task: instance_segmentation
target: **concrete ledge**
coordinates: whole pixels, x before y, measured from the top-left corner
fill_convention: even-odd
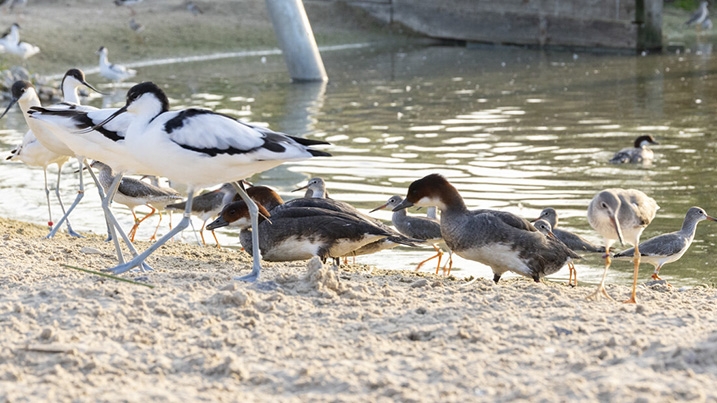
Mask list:
[[[514,0],[492,1],[470,0],[348,0],[350,5],[361,8],[382,21],[402,24],[414,31],[436,38],[495,43],[546,46],[598,47],[641,50],[661,48],[662,2],[657,0]]]

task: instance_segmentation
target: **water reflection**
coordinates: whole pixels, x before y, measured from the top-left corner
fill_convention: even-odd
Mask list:
[[[404,195],[409,182],[435,171],[444,174],[456,185],[470,207],[503,209],[534,219],[545,206],[558,209],[562,226],[598,242],[585,217],[586,205],[596,192],[607,187],[635,187],[656,198],[662,208],[643,237],[678,229],[689,206],[698,205],[717,215],[711,195],[714,191],[715,141],[707,128],[713,116],[713,94],[717,86],[710,46],[688,54],[635,57],[488,47],[471,48],[443,47],[397,49],[378,48],[326,53],[323,58],[331,80],[328,84],[290,84],[279,56],[223,60],[142,68],[140,79],[162,83],[171,98],[172,108],[201,105],[294,135],[331,140],[334,157],[287,164],[251,178],[254,182],[274,186],[286,199],[296,196],[288,192],[313,176],[323,176],[333,197],[369,211],[394,194]],[[42,173],[16,164],[0,165],[0,215],[43,223]],[[677,285],[713,282],[709,254],[715,250],[714,228],[708,223],[698,227],[696,241],[683,259],[664,268],[664,277]],[[660,141],[653,166],[617,166],[606,163],[615,151],[630,145],[639,134],[652,134]],[[359,262],[410,270],[433,250],[428,248],[418,251],[402,249],[359,258]],[[79,229],[103,232],[100,207],[89,190],[73,223]],[[27,129],[21,115],[15,111],[0,123],[0,141],[8,151]],[[595,281],[601,273],[600,256],[587,256],[578,266],[580,281]],[[457,259],[454,274],[491,277],[489,269],[477,263]],[[630,282],[631,265],[617,262],[610,271],[611,281]],[[113,97],[89,99],[93,105],[122,105],[126,89],[119,88]],[[223,243],[236,244],[236,234],[228,231],[220,233]],[[373,215],[389,221],[391,212],[379,211]],[[641,278],[648,279],[651,268],[644,265]],[[552,278],[567,280],[567,268]],[[128,213],[122,216],[128,227],[132,224]],[[70,186],[63,190],[69,197],[74,189]]]

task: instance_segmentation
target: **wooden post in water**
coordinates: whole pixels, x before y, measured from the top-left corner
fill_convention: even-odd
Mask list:
[[[301,0],[265,0],[269,15],[292,80],[297,82],[316,81],[327,81],[328,79],[308,18]]]

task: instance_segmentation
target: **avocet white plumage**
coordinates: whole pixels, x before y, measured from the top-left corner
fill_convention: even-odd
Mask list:
[[[16,22],[11,27],[0,39],[0,47],[7,53],[19,56],[24,59],[26,59],[40,52],[40,48],[27,42],[21,42],[19,33],[20,27]]]
[[[169,101],[164,92],[154,83],[145,82],[134,86],[128,92],[126,105],[93,129],[98,130],[117,117],[127,114],[133,116],[125,138],[126,144],[149,170],[144,174],[159,175],[189,186],[189,193],[183,218],[178,225],[139,256],[131,261],[110,270],[116,274],[124,272],[138,265],[162,244],[189,225],[194,189],[227,182],[234,183],[238,192],[250,207],[254,237],[258,236],[258,208],[237,182],[250,176],[277,166],[286,161],[305,159],[315,156],[330,156],[326,152],[315,150],[309,146],[329,143],[321,141],[298,138],[240,122],[234,118],[208,110],[191,108],[169,112]],[[255,281],[261,272],[259,249],[253,252],[254,260],[251,274],[238,279],[246,281]],[[258,239],[254,239],[254,247],[258,249]]]
[[[8,45],[18,45],[20,37],[19,36],[19,31],[20,27],[18,23],[13,23],[9,29],[3,35],[0,39],[0,44],[3,48]]]
[[[19,104],[30,130],[25,136],[23,143],[15,154],[20,159],[24,161],[26,157],[33,165],[46,167],[59,161],[66,162],[68,158],[77,155],[59,139],[52,130],[48,130],[30,119],[27,114],[28,110],[34,106],[40,106],[40,100],[32,84],[25,81],[17,81],[12,88],[12,98],[4,113],[0,117],[1,119],[15,103]],[[85,86],[97,91],[94,87],[87,83],[82,72],[76,69],[70,69],[62,79],[63,107],[70,107],[67,105],[77,105],[79,101],[78,88]],[[81,173],[80,176],[80,187],[76,199],[48,235],[48,237],[53,237],[72,211],[82,198],[84,194],[84,186]],[[68,226],[69,235],[78,236],[72,229]]]
[[[134,160],[133,156],[124,145],[124,136],[131,117],[126,114],[114,120],[99,130],[79,136],[75,131],[91,127],[104,120],[119,109],[102,109],[65,102],[46,108],[40,107],[38,99],[29,110],[28,124],[48,138],[53,146],[64,147],[64,153],[75,156],[83,162],[87,158],[109,162],[114,169],[122,173],[131,172],[135,169],[141,172],[141,161]],[[117,232],[135,257],[138,253],[112,213],[109,206],[113,197],[104,197],[101,186],[90,169],[91,174],[97,185],[102,201],[103,210],[108,221],[108,231],[115,244],[119,262],[124,263]],[[37,97],[32,84],[25,82],[16,82],[13,88],[13,95],[21,101],[32,94]],[[117,175],[116,181],[118,187],[121,180],[121,175]],[[147,265],[142,263],[142,269],[152,269]],[[72,76],[69,70],[65,77]],[[84,74],[79,72],[84,79]]]

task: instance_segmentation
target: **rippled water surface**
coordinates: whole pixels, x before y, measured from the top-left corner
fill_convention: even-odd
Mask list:
[[[709,44],[681,54],[627,56],[487,47],[472,48],[454,47],[372,48],[327,52],[323,56],[331,81],[327,84],[289,84],[281,56],[239,58],[141,68],[139,79],[163,84],[174,107],[203,106],[288,133],[329,140],[333,156],[282,166],[251,178],[254,183],[272,186],[288,199],[298,194],[289,192],[313,176],[325,178],[332,198],[348,202],[366,211],[385,202],[393,194],[404,195],[409,182],[430,173],[441,172],[458,188],[469,207],[502,209],[533,219],[546,206],[557,208],[563,226],[599,243],[600,239],[587,223],[586,207],[595,192],[608,187],[633,187],[655,197],[662,209],[644,233],[643,239],[678,229],[689,206],[698,205],[717,216],[714,169],[717,159],[711,126],[715,118],[716,66]],[[46,222],[41,171],[15,163],[0,164],[0,215],[37,223]],[[714,283],[713,259],[717,223],[700,223],[690,251],[679,261],[663,267],[662,276],[677,285]],[[607,163],[613,152],[630,145],[639,134],[653,134],[660,142],[652,166],[615,166]],[[359,262],[390,268],[410,269],[430,254],[430,250],[405,248],[357,258]],[[104,226],[97,196],[90,183],[87,195],[72,217],[76,230],[103,233]],[[9,151],[27,129],[18,108],[0,122],[0,144]],[[601,257],[588,255],[577,265],[580,281],[594,282],[602,274]],[[489,268],[475,262],[456,259],[453,273],[459,276],[491,276]],[[111,96],[90,98],[87,104],[120,106],[128,85],[124,85]],[[615,262],[609,279],[627,284],[632,275],[631,263]],[[63,194],[68,201],[74,197],[76,182],[71,167],[65,167]],[[237,245],[236,233],[220,230],[220,240],[228,246]],[[129,228],[132,218],[124,207],[116,206],[120,218]],[[148,237],[154,224],[142,225],[139,238]],[[653,267],[643,264],[640,278],[647,279]],[[374,216],[390,221],[389,211],[378,211]],[[567,279],[566,268],[551,278]],[[102,82],[98,76],[90,75],[90,83]],[[183,238],[191,242],[194,237],[186,230]]]

